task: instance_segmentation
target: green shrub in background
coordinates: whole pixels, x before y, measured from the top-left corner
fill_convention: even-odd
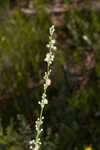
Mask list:
[[[45,111],[49,112],[45,114],[46,120],[44,127],[44,133],[42,137],[43,142],[42,149],[52,150],[50,149],[59,150],[65,150],[63,149],[72,150],[79,150],[84,149],[85,146],[89,145],[93,146],[95,150],[99,150],[100,144],[100,128],[99,130],[100,122],[100,100],[99,102],[100,94],[100,89],[99,85],[100,81],[100,57],[99,53],[100,53],[99,47],[100,43],[99,37],[100,31],[100,17],[99,13],[91,10],[81,9],[73,9],[65,13],[65,24],[60,27],[56,27],[56,31],[57,47],[58,47],[56,59],[56,64],[53,68],[53,72],[51,78],[53,78],[53,83],[48,92],[49,97],[50,101],[48,107]],[[37,102],[40,98],[42,92],[41,85],[43,83],[42,78],[43,73],[45,69],[44,66],[43,61],[46,51],[45,45],[48,41],[48,31],[50,23],[50,19],[48,15],[44,11],[40,12],[38,11],[37,15],[30,16],[26,16],[20,13],[16,9],[12,15],[8,10],[5,14],[3,9],[1,9],[0,26],[0,94],[0,117],[2,121],[2,129],[0,133],[2,137],[3,141],[6,141],[4,145],[0,139],[0,145],[2,150],[17,149],[21,150],[25,149],[25,145],[28,150],[28,141],[33,137],[32,133],[33,129],[32,127],[35,119],[38,115]],[[27,121],[26,126],[29,125],[31,130],[26,143],[22,146],[22,142],[19,138],[24,139],[26,132],[23,136],[23,128],[19,133],[19,128],[17,116],[19,114],[23,114]],[[10,142],[8,136],[8,128],[11,128],[13,135],[10,131]],[[11,141],[13,136],[17,140]],[[10,143],[14,142],[13,143],[13,148],[12,148]],[[10,123],[11,117],[13,121]],[[19,121],[22,122],[23,118]],[[25,126],[24,130],[27,130]],[[16,146],[18,142],[18,147]]]
[[[6,127],[4,132],[2,125],[1,127],[1,123],[0,126],[0,149],[5,150],[26,150],[30,147],[29,146],[27,141],[29,141],[31,136],[32,136],[32,133],[30,129],[29,125],[26,120],[22,115],[17,115],[17,124],[15,123],[13,119],[12,118],[10,122],[7,127],[7,129]]]
[[[49,26],[48,17],[45,13],[37,14],[36,18],[35,16],[30,17],[32,18],[26,17],[24,17],[16,10],[14,11],[15,15],[13,16],[8,12],[6,12],[10,14],[7,14],[1,18],[0,31],[1,29],[0,36],[0,70],[1,82],[0,89],[1,101],[0,105],[2,106],[0,111],[3,112],[2,117],[6,117],[6,121],[8,120],[10,115],[14,115],[18,112],[23,113],[27,116],[29,117],[32,110],[32,106],[33,94],[34,96],[34,103],[38,98],[38,94],[37,89],[40,89],[40,85],[41,85],[40,79],[42,72],[41,68],[42,66],[42,57],[45,52],[45,46],[44,46],[47,41],[47,31]],[[30,107],[27,107],[29,103]],[[7,112],[8,116],[5,116]],[[7,16],[8,20],[6,18]],[[5,101],[2,100],[5,99]],[[45,20],[45,25],[44,23]]]

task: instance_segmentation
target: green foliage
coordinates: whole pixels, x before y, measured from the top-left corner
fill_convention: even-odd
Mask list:
[[[24,113],[27,117],[31,117],[29,116],[33,108],[32,104],[33,96],[33,95],[34,94],[34,105],[39,96],[37,91],[40,91],[40,82],[42,71],[43,70],[39,68],[41,68],[43,63],[42,59],[45,52],[45,44],[47,41],[49,22],[48,21],[48,16],[41,12],[41,14],[37,14],[37,16],[28,17],[24,17],[16,10],[14,11],[15,15],[13,16],[8,12],[4,12],[7,13],[2,19],[0,26],[1,33],[0,31],[0,73],[1,83],[0,87],[1,101],[0,105],[1,109],[0,112],[2,116],[3,118],[3,116],[8,120],[10,116],[15,115],[19,112],[20,113]],[[6,105],[5,103],[2,99],[5,97]],[[36,86],[36,88],[34,88],[34,83]],[[7,112],[8,116],[5,116]],[[34,93],[33,92],[33,94],[32,95],[32,89]],[[6,17],[8,18],[10,19],[6,19]],[[28,105],[29,103],[29,107],[27,107]],[[44,23],[45,20],[45,25]]]
[[[29,147],[28,142],[32,134],[29,126],[27,122],[23,116],[18,116],[17,124],[16,125],[15,124],[13,120],[10,121],[10,123],[4,131],[1,125],[3,124],[0,124],[0,149],[5,150],[25,150],[29,149]],[[15,126],[16,126],[17,125],[17,128],[13,126]]]

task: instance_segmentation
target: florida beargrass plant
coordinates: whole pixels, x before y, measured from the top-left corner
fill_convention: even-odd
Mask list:
[[[41,140],[40,137],[41,133],[43,130],[42,126],[44,119],[43,113],[45,105],[48,104],[47,94],[46,94],[48,86],[52,85],[51,84],[51,82],[50,77],[49,79],[52,69],[51,71],[51,66],[54,60],[54,51],[56,50],[55,41],[53,38],[53,36],[55,29],[53,24],[50,28],[49,43],[48,45],[47,43],[47,48],[49,48],[49,52],[47,53],[45,58],[44,60],[47,64],[47,71],[45,72],[44,79],[43,92],[42,96],[41,101],[38,102],[41,108],[40,115],[38,119],[36,121],[35,127],[36,131],[36,135],[34,140],[33,138],[29,143],[30,145],[30,149],[33,150],[39,150],[41,144]]]

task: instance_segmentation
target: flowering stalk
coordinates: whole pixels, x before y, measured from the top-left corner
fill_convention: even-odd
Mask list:
[[[40,137],[42,130],[43,132],[42,126],[44,117],[43,116],[43,111],[46,104],[48,104],[48,101],[46,93],[48,86],[50,86],[51,82],[51,81],[49,77],[51,72],[51,66],[53,62],[54,58],[53,50],[54,51],[56,50],[56,46],[53,44],[55,44],[55,40],[53,38],[53,34],[55,30],[54,25],[52,26],[51,27],[49,31],[50,33],[49,40],[49,44],[47,44],[48,49],[49,47],[49,51],[46,55],[46,59],[45,57],[44,61],[47,62],[47,72],[45,72],[44,78],[44,82],[45,80],[43,87],[44,85],[44,90],[43,92],[41,101],[38,102],[41,108],[40,115],[36,122],[35,129],[36,127],[36,138],[30,141],[30,149],[35,150],[39,150],[41,144]]]

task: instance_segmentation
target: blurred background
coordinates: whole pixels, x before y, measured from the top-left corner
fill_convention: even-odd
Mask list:
[[[47,51],[46,44],[48,43],[49,27],[54,23],[56,31],[54,36],[56,40],[56,44],[57,48],[55,61],[52,67],[52,74],[51,76],[52,84],[47,91],[49,103],[44,112],[45,120],[43,127],[44,128],[44,132],[41,138],[43,143],[41,149],[42,150],[84,150],[86,146],[91,146],[95,150],[100,150],[100,1],[98,0],[0,0],[0,150],[29,150],[29,142],[34,136],[34,124],[36,119],[39,115],[40,109],[37,102],[41,99],[41,97],[43,90],[43,76],[46,69],[46,64],[43,62]]]

